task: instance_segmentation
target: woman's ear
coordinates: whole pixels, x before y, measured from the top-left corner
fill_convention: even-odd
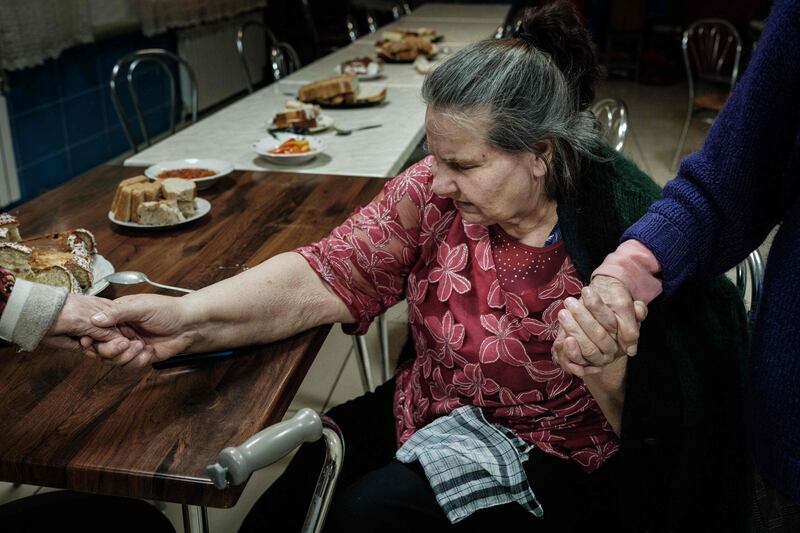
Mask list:
[[[531,167],[532,173],[535,178],[543,178],[547,176],[548,170],[552,155],[552,143],[546,139],[545,141],[541,141],[534,146],[534,152],[530,154],[531,158]]]

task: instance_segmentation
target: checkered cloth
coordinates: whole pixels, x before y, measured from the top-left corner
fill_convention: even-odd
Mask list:
[[[525,442],[507,428],[489,424],[480,409],[474,406],[465,406],[452,411],[449,415],[441,417],[414,433],[396,453],[396,458],[403,463],[419,462],[423,468],[440,506],[446,514],[451,523],[456,523],[478,510],[508,503],[516,502],[538,517],[543,517],[543,510],[529,484],[522,463],[528,459],[528,453],[533,446]]]

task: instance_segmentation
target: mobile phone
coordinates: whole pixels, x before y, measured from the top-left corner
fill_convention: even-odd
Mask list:
[[[180,366],[192,365],[209,361],[213,361],[231,356],[235,354],[235,350],[222,351],[191,354],[181,354],[165,360],[156,362],[152,364],[152,368],[159,370]]]

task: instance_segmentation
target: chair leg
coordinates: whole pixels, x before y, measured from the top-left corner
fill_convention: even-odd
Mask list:
[[[365,392],[370,392],[374,389],[371,368],[370,359],[365,336],[354,336],[353,340],[363,387]]]
[[[385,382],[389,380],[391,376],[389,357],[388,322],[384,313],[378,317],[379,336],[381,357],[382,375],[382,381]]]
[[[693,105],[690,101],[690,103],[687,114],[679,141],[672,163],[672,167],[671,167],[673,171],[677,170],[678,165],[680,161],[680,157],[688,135],[688,131],[690,126],[694,109],[693,110]]]

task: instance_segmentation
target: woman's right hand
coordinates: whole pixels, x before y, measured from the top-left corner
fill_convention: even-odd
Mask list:
[[[86,336],[80,340],[88,356],[97,356],[112,364],[142,367],[154,361],[163,360],[188,351],[198,338],[198,334],[192,331],[192,322],[189,311],[182,298],[148,294],[121,297],[113,301],[110,309],[93,316],[91,320],[94,325],[103,328],[116,328],[130,340],[126,349],[120,351],[118,342],[96,342]]]

